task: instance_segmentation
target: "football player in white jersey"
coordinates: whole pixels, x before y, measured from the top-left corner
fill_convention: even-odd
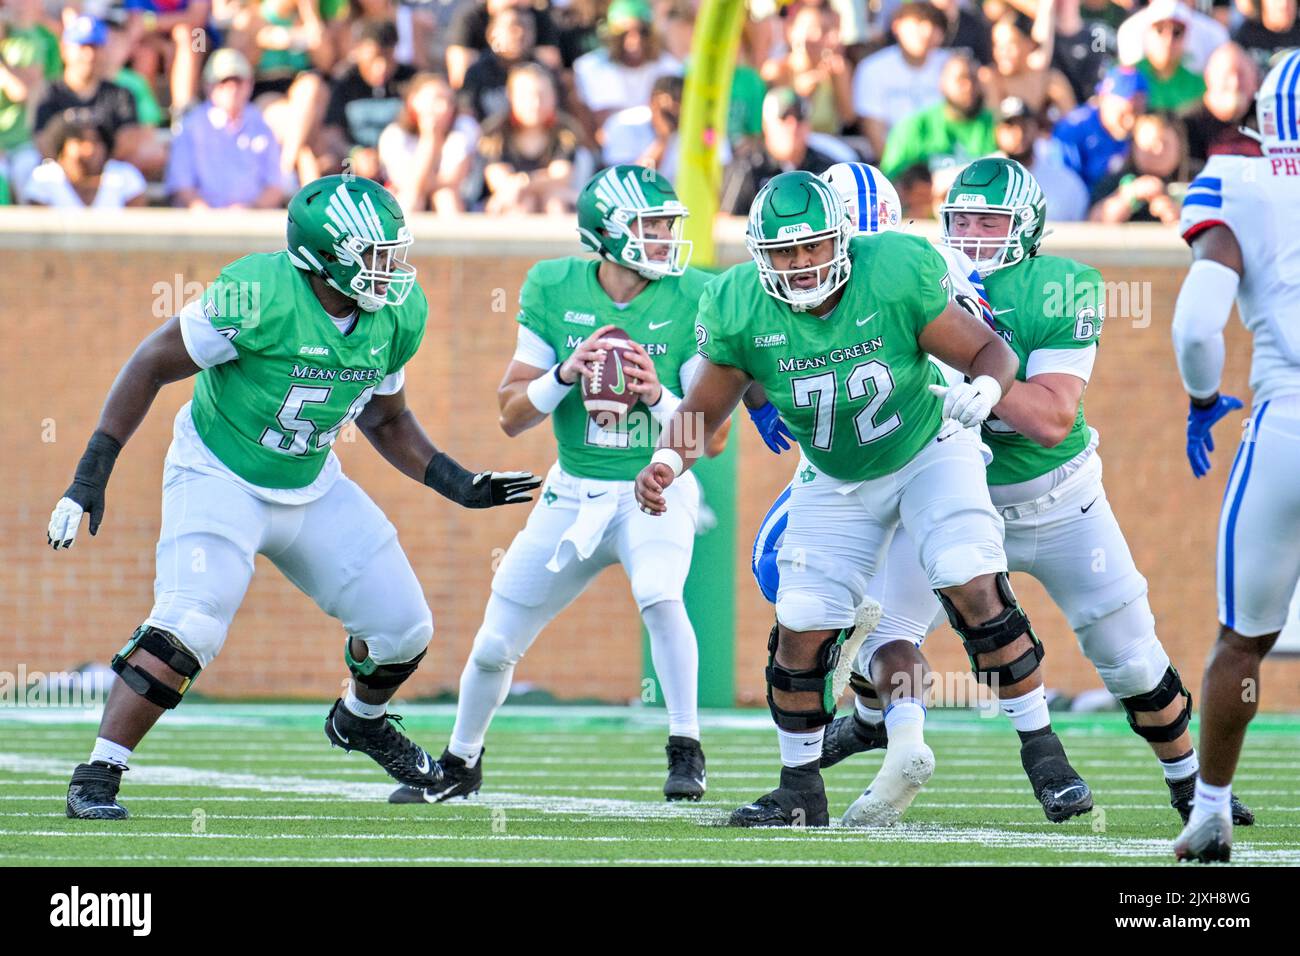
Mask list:
[[[821,766],[831,766],[849,754],[887,746],[887,727],[893,724],[895,743],[875,779],[842,817],[846,824],[861,826],[891,825],[899,819],[934,771],[934,755],[922,738],[924,688],[913,683],[929,670],[917,640],[946,618],[934,597],[910,535],[899,525],[883,563],[892,573],[875,575],[867,589],[869,601],[859,608],[857,627],[841,653],[853,660],[852,685],[857,695],[856,716],[836,719],[827,730]],[[901,203],[894,187],[880,171],[867,163],[838,163],[820,175],[843,199],[849,218],[861,235],[896,229],[902,222]],[[754,544],[751,568],[766,599],[775,605],[779,577],[776,558],[786,527],[791,487],[785,487],[761,522]],[[939,245],[936,249],[949,264],[949,292],[954,301],[992,326],[992,318],[975,265],[960,251]],[[790,434],[760,386],[754,384],[744,398],[752,420],[770,449],[778,454],[789,448]],[[879,699],[870,678],[874,661],[879,684],[896,689],[887,702]],[[937,362],[951,385],[964,379],[961,374]],[[877,651],[900,639],[908,642],[890,649],[876,661]],[[888,614],[878,623],[880,610],[871,605],[880,604]],[[978,442],[978,429],[970,430],[970,439]],[[906,673],[906,681],[894,677]]]
[[[1243,406],[1239,399],[1218,392],[1225,351],[1223,332],[1234,301],[1254,343],[1250,380],[1254,404],[1228,478],[1220,516],[1217,558],[1219,636],[1208,661],[1202,687],[1201,770],[1190,819],[1174,846],[1176,857],[1204,862],[1229,860],[1232,840],[1231,785],[1248,724],[1257,710],[1257,694],[1243,694],[1243,687],[1258,687],[1261,661],[1277,640],[1300,575],[1300,409],[1300,330],[1295,303],[1300,292],[1300,236],[1294,222],[1300,207],[1300,51],[1292,51],[1271,69],[1257,96],[1256,110],[1263,157],[1214,155],[1188,189],[1179,226],[1195,257],[1177,299],[1172,333],[1180,374],[1191,403],[1187,422],[1187,455],[1197,479],[1209,472],[1213,424]]]

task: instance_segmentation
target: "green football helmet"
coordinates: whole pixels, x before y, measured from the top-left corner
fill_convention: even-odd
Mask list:
[[[962,252],[972,259],[981,277],[1020,262],[1036,254],[1043,237],[1046,223],[1046,206],[1044,193],[1032,174],[1020,162],[1004,157],[986,157],[974,161],[960,171],[939,210],[943,243]],[[964,237],[952,235],[953,216],[959,213],[1008,216],[1010,225],[1006,236],[995,237]]]
[[[578,233],[584,246],[612,263],[628,268],[651,280],[683,274],[690,260],[693,243],[682,238],[683,222],[689,212],[679,200],[670,182],[655,170],[631,164],[620,164],[598,172],[583,188],[577,199]],[[646,219],[670,218],[669,238],[645,238]]]
[[[851,265],[847,249],[854,231],[842,198],[824,181],[806,170],[779,174],[762,187],[752,204],[746,230],[746,245],[758,268],[761,284],[766,293],[800,311],[817,307],[848,281]],[[790,281],[795,277],[813,272],[809,267],[781,270],[774,267],[770,254],[773,249],[822,241],[833,240],[832,259],[816,268],[817,285],[807,289],[799,288]]]
[[[320,276],[333,288],[355,300],[367,312],[404,302],[415,283],[416,269],[406,261],[413,239],[397,201],[380,183],[353,175],[333,175],[318,179],[299,189],[288,205],[287,243],[290,259],[297,268]]]

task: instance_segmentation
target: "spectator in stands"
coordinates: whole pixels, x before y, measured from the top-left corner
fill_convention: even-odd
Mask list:
[[[1106,174],[1117,171],[1127,158],[1130,138],[1135,121],[1145,108],[1147,89],[1145,77],[1135,69],[1127,67],[1114,67],[1099,86],[1094,100],[1079,107],[1056,124],[1052,136],[1060,142],[1066,164],[1079,175],[1091,191]]]
[[[143,175],[128,163],[108,158],[112,147],[112,133],[82,119],[69,119],[59,116],[49,123],[49,141],[54,157],[43,162],[31,172],[22,191],[24,201],[30,204],[65,209],[76,209],[90,207],[110,209],[145,205],[146,184]]]
[[[461,90],[461,103],[479,122],[507,108],[508,102],[505,87],[507,74],[513,66],[526,62],[535,62],[536,14],[532,9],[511,6],[503,8],[492,14],[488,30],[489,49],[478,57],[466,72]]]
[[[484,179],[489,193],[484,211],[495,214],[541,213],[559,214],[573,211],[579,185],[587,180],[594,164],[582,144],[582,133],[573,120],[558,111],[558,93],[552,74],[538,63],[515,66],[506,82],[510,108],[484,122],[477,152],[484,165]]]
[[[1261,154],[1258,141],[1241,132],[1241,126],[1254,127],[1254,99],[1260,84],[1260,74],[1253,59],[1236,42],[1223,45],[1211,55],[1205,72],[1206,90],[1200,107],[1185,118],[1189,157],[1198,169],[1211,155],[1228,154],[1257,156]]]
[[[204,78],[209,100],[187,114],[173,142],[165,181],[172,205],[194,209],[219,208],[276,208],[284,204],[291,184],[286,184],[281,172],[279,145],[257,107],[250,104],[254,73],[244,54],[232,49],[216,50],[205,65]]]
[[[935,215],[934,183],[929,168],[922,164],[916,164],[902,173],[894,182],[902,207],[902,217],[904,221],[934,219]]]
[[[134,46],[134,37],[126,15],[111,16],[105,21],[108,32],[107,41],[101,53],[102,75],[114,83],[127,89],[135,101],[138,121],[142,126],[158,127],[168,121],[168,115],[158,102],[151,83],[140,73],[128,65]],[[125,10],[113,12],[125,15]]]
[[[32,141],[30,123],[34,105],[40,101],[47,83],[57,80],[62,71],[58,38],[41,20],[42,8],[40,0],[13,0],[5,8],[9,20],[0,22],[0,174],[6,174],[11,193],[16,192],[41,159],[40,151]]]
[[[1188,0],[1186,6],[1187,28],[1184,45],[1184,63],[1193,73],[1202,74],[1212,52],[1230,39],[1227,29],[1214,17],[1194,9]],[[1147,27],[1154,21],[1168,16],[1165,0],[1155,0],[1150,4],[1127,18],[1117,31],[1118,60],[1121,65],[1135,65],[1144,57]]]
[[[563,65],[559,48],[560,36],[549,10],[545,5],[539,7],[531,0],[461,0],[454,13],[447,34],[446,67],[449,80],[454,89],[460,89],[469,68],[478,57],[489,50],[488,29],[492,15],[505,7],[514,6],[533,10],[535,14],[535,56],[538,61],[558,71]]]
[[[966,52],[980,65],[986,65],[992,62],[992,44],[989,20],[982,9],[972,0],[930,0],[944,15],[947,22],[943,46],[949,50]]]
[[[1131,156],[1122,169],[1103,178],[1094,191],[1094,202],[1090,220],[1107,223],[1140,222],[1160,222],[1170,225],[1177,223],[1179,216],[1179,203],[1169,194],[1169,184],[1176,180],[1184,180],[1186,155],[1180,128],[1175,121],[1160,114],[1149,114],[1138,118],[1134,128]]]
[[[420,73],[409,82],[401,113],[381,134],[378,144],[378,155],[392,189],[400,204],[408,213],[431,209],[442,214],[460,213],[466,210],[465,192],[479,134],[479,126],[471,116],[457,113],[454,93],[444,79],[432,73]]]
[[[903,118],[940,101],[940,72],[951,53],[940,49],[947,27],[947,18],[934,5],[923,1],[906,3],[896,11],[891,22],[891,31],[898,43],[867,57],[858,64],[853,77],[853,102],[863,136],[869,141],[874,157],[883,154],[890,129]]]
[[[562,70],[569,72],[578,57],[600,47],[599,28],[601,13],[605,5],[604,0],[569,0],[565,4],[549,11],[550,17],[555,26]]]
[[[397,39],[395,24],[385,21],[371,21],[362,26],[358,42],[352,53],[353,64],[333,86],[324,119],[327,141],[331,143],[336,155],[349,157],[351,169],[358,175],[369,178],[380,178],[380,169],[376,150],[379,135],[397,116],[402,107],[401,87],[416,74],[411,67],[398,63],[394,55]]]
[[[1050,38],[1047,47],[1037,44],[1031,37],[1032,22],[1013,10],[1008,10],[992,26],[993,64],[980,68],[979,74],[988,105],[992,108],[1008,97],[1015,97],[1041,118],[1052,124],[1077,105],[1071,85],[1065,75],[1051,65],[1052,45]]]
[[[819,175],[840,159],[809,144],[810,128],[808,103],[790,87],[776,87],[765,97],[763,113],[763,138],[759,143],[743,143],[725,170],[719,210],[737,215],[747,215],[757,193],[771,178],[785,171],[803,170]]]
[[[328,69],[333,63],[333,37],[328,31],[315,5],[297,0],[263,0],[254,11],[255,16],[251,23],[255,70],[254,97],[268,93],[287,93],[298,74],[313,68]]]
[[[787,20],[786,32],[788,51],[785,56],[767,61],[762,77],[767,83],[777,86],[790,86],[809,103],[811,129],[835,136],[854,126],[856,121],[853,103],[852,70],[844,55],[839,35],[839,16],[828,3],[800,5]]]
[[[1076,100],[1083,101],[1089,97],[1115,60],[1116,38],[1114,30],[1104,21],[1102,13],[1082,7],[1080,0],[1040,0],[1033,35],[1035,40],[1045,45],[1050,39],[1052,51],[1051,64],[1063,73],[1070,83]]]
[[[1145,57],[1135,65],[1146,79],[1148,86],[1147,108],[1153,111],[1184,112],[1195,108],[1205,91],[1205,84],[1201,75],[1188,69],[1184,64],[1187,31],[1191,20],[1191,11],[1177,0],[1157,0],[1148,8],[1149,17],[1144,35]]]
[[[1278,50],[1300,47],[1300,25],[1297,21],[1297,0],[1258,0],[1248,3],[1239,1],[1237,5],[1244,17],[1232,31],[1231,37],[1253,58],[1262,75],[1267,69],[1271,58]]]
[[[685,63],[689,58],[694,36],[695,23],[698,15],[698,5],[695,0],[652,0],[654,22],[660,25],[660,37],[664,51],[680,63]]]
[[[162,173],[166,160],[166,151],[153,129],[140,125],[134,99],[128,90],[102,78],[102,51],[109,37],[105,22],[87,15],[74,18],[64,30],[61,47],[64,63],[63,76],[48,86],[35,114],[36,141],[45,156],[55,156],[49,125],[55,116],[89,123],[99,129],[114,158],[128,162],[148,176]]]
[[[581,56],[574,63],[574,78],[578,98],[590,113],[595,128],[599,129],[615,111],[631,107],[642,106],[648,102],[654,82],[661,75],[682,73],[682,65],[662,50],[653,26],[652,11],[646,0],[615,0],[609,7],[606,22],[606,42],[603,48]]]
[[[881,171],[892,179],[914,164],[926,164],[932,172],[941,168],[962,165],[996,150],[993,114],[986,106],[974,59],[962,51],[954,54],[944,66],[941,76],[942,101],[903,119],[891,129],[880,165]]]
[[[211,6],[208,0],[134,0],[126,6],[132,11],[132,30],[134,37],[133,67],[150,81],[168,74],[169,104],[172,117],[177,120],[197,97],[202,54],[211,46],[206,31]]]
[[[995,138],[999,152],[1023,164],[1037,180],[1046,196],[1048,221],[1079,221],[1087,218],[1090,206],[1088,190],[1076,173],[1067,166],[1061,154],[1059,142],[1043,135],[1039,114],[1017,97],[1007,97],[998,105]]]

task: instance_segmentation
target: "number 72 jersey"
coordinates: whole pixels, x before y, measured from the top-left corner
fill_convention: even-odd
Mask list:
[[[197,377],[191,411],[195,428],[205,444],[227,468],[252,485],[270,489],[297,489],[311,484],[321,472],[340,430],[359,416],[381,382],[406,364],[416,351],[423,336],[428,302],[417,284],[401,306],[387,306],[373,313],[361,312],[351,333],[344,336],[317,300],[305,275],[282,253],[248,255],[227,266],[202,297],[202,310],[214,329],[229,340],[236,357],[203,369]]]
[[[919,334],[948,306],[948,264],[923,238],[889,231],[850,240],[851,273],[837,307],[825,317],[798,312],[763,292],[754,262],[734,266],[704,289],[697,321],[698,351],[713,363],[738,367],[761,385],[813,465],[831,477],[845,481],[870,480],[899,470],[940,431],[942,403],[926,386],[945,383],[941,372],[917,342]]]

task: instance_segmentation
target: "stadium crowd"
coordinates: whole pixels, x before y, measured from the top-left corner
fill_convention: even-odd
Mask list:
[[[67,0],[0,0],[0,203],[68,208],[155,205],[229,209],[282,207],[300,183],[345,168],[387,184],[409,212],[571,213],[577,189],[597,167],[626,161],[652,165],[673,180],[679,164],[678,123],[699,0]],[[876,163],[897,185],[908,218],[930,218],[958,168],[976,157],[1000,152],[1024,163],[1042,184],[1052,220],[1176,222],[1184,187],[1211,154],[1260,152],[1239,127],[1252,125],[1254,93],[1277,52],[1300,45],[1297,0],[1151,0],[794,0],[750,0],[733,79],[727,138],[721,145],[723,211],[744,215],[758,189],[776,173],[860,159]]]

